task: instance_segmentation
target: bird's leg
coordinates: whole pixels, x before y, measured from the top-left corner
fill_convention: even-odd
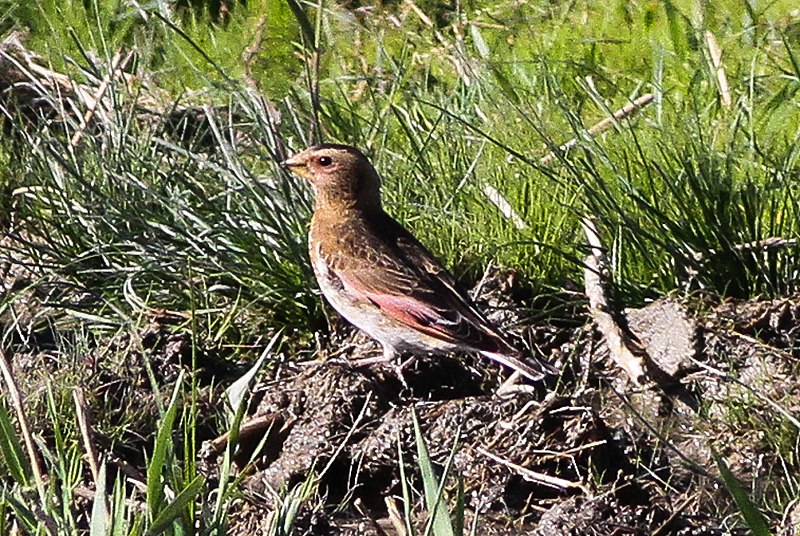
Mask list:
[[[398,364],[398,354],[393,346],[384,343],[383,348],[383,358],[392,368],[395,374],[405,389],[410,391],[410,388],[403,375],[403,368],[407,365],[410,360]]]
[[[348,363],[356,367],[361,367],[370,366],[376,364],[385,364],[389,363],[383,355],[379,356],[367,357],[348,360]]]
[[[393,348],[387,346],[382,344],[382,354],[379,356],[365,357],[349,360],[350,364],[357,367],[376,365],[376,364],[392,366],[393,361],[396,355]]]
[[[368,357],[349,360],[350,365],[357,367],[366,367],[374,365],[383,365],[391,368],[405,389],[410,389],[403,375],[403,369],[415,359],[412,357],[398,364],[399,355],[394,347],[382,343],[383,351],[381,356]]]

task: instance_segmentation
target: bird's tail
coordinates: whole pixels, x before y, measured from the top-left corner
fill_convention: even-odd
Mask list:
[[[542,379],[547,374],[555,375],[559,373],[558,369],[547,363],[535,357],[525,358],[521,356],[517,356],[486,351],[482,351],[481,354],[522,374],[532,381],[537,381]]]

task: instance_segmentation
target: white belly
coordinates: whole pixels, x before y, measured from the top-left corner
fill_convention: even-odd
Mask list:
[[[335,310],[349,322],[375,339],[383,346],[384,354],[387,358],[392,358],[398,351],[447,351],[454,350],[458,347],[420,332],[402,323],[387,316],[374,304],[355,299],[337,276],[332,273],[318,251],[312,254],[314,272],[323,295]]]

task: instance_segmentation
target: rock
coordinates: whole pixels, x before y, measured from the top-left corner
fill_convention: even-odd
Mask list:
[[[689,367],[697,351],[697,324],[683,305],[671,299],[662,299],[639,309],[625,310],[630,329],[637,336],[644,346],[653,364],[669,376],[673,377]]]

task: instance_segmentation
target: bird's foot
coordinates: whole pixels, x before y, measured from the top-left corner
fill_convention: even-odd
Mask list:
[[[408,364],[408,359],[406,362],[398,364],[396,361],[393,361],[391,365],[394,372],[400,382],[405,390],[409,391],[411,390],[404,376],[403,372],[403,368]]]
[[[509,378],[502,383],[495,393],[496,396],[501,397],[510,397],[518,393],[530,393],[535,392],[535,387],[519,382],[522,377],[521,372],[514,371]]]
[[[392,360],[388,360],[382,355],[380,356],[352,359],[347,360],[351,365],[357,368],[362,367],[366,367],[378,364],[384,365],[392,363]]]
[[[392,369],[392,370],[402,385],[405,390],[411,390],[403,374],[403,370],[409,366],[413,361],[413,357],[399,363],[398,362],[394,355],[390,356],[383,355],[373,357],[353,359],[354,360],[347,360],[350,365],[357,368],[368,367],[375,365],[385,366]]]

